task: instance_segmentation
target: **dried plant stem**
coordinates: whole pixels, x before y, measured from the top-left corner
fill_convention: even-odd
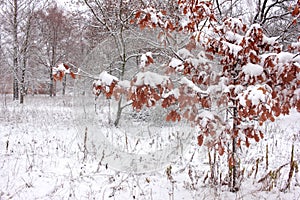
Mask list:
[[[260,162],[259,157],[256,161],[256,167],[254,176],[255,180],[258,172],[259,164],[259,160]]]
[[[268,143],[266,146],[266,172],[268,169],[269,162],[268,155]]]
[[[296,161],[294,161],[294,143],[292,146],[291,156],[290,165],[290,169],[288,179],[286,184],[284,188],[281,189],[282,192],[286,192],[286,190],[290,188],[291,181],[293,176],[293,174],[295,170],[295,166],[297,165]]]
[[[87,150],[87,135],[88,129],[86,126],[85,130],[84,141],[84,147],[83,151],[84,155],[83,160],[84,162],[86,160],[88,151]]]
[[[280,170],[284,167],[288,165],[288,163],[287,163],[283,165],[282,165],[275,170],[271,170],[263,177],[259,180],[258,179],[258,183],[264,183],[264,187],[263,190],[266,191],[270,191],[276,186],[277,180],[279,177],[281,173],[280,174]]]

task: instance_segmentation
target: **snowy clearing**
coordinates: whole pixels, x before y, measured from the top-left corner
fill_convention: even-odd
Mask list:
[[[241,153],[241,169],[244,169],[241,188],[237,193],[230,193],[226,185],[213,186],[209,183],[210,169],[207,148],[196,146],[196,139],[192,140],[191,144],[182,156],[178,157],[168,164],[160,167],[155,171],[140,173],[133,171],[120,172],[112,169],[106,163],[102,163],[100,158],[95,152],[90,152],[85,156],[83,138],[74,121],[72,102],[72,97],[60,97],[50,98],[46,96],[28,96],[24,105],[11,101],[11,96],[1,96],[0,115],[0,131],[1,135],[0,146],[1,150],[0,159],[0,199],[127,199],[159,200],[168,199],[198,199],[300,199],[299,172],[293,175],[290,189],[285,193],[280,191],[285,185],[289,175],[292,144],[295,144],[294,158],[299,164],[300,156],[300,113],[292,112],[290,116],[282,117],[273,123],[268,123],[263,128],[267,132],[264,139],[258,143],[252,142],[249,149],[243,147]],[[272,170],[276,170],[283,166],[277,177],[270,181],[274,188],[270,191],[264,191],[268,182],[260,180]],[[217,168],[223,175],[224,180],[228,170],[226,156],[220,157],[216,155]],[[266,145],[268,145],[268,168],[266,171]],[[114,145],[122,145],[121,141],[116,140],[119,144]]]

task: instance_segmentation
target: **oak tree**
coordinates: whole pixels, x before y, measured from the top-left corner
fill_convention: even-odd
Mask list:
[[[229,188],[234,192],[240,188],[237,177],[240,162],[236,150],[243,145],[249,147],[251,140],[257,142],[263,138],[264,134],[258,127],[262,125],[267,121],[275,121],[276,117],[288,114],[293,107],[300,113],[300,37],[293,38],[294,42],[290,43],[286,49],[276,37],[268,37],[262,27],[258,23],[248,24],[239,18],[226,17],[218,20],[214,12],[212,2],[208,1],[196,1],[178,0],[176,19],[165,10],[156,8],[150,5],[146,8],[135,12],[135,17],[131,22],[139,25],[141,29],[150,28],[150,29],[159,28],[170,38],[172,32],[181,32],[190,36],[189,42],[185,47],[174,52],[175,56],[171,58],[167,66],[166,75],[151,71],[151,65],[155,60],[150,52],[143,54],[141,58],[142,70],[131,79],[129,84],[124,84],[124,80],[103,71],[98,79],[93,82],[93,90],[95,95],[103,94],[107,98],[125,96],[135,110],[140,110],[144,107],[150,107],[158,105],[170,110],[165,120],[176,122],[184,119],[190,121],[192,125],[200,127],[197,139],[199,145],[205,145],[212,149],[216,149],[221,156],[227,151],[230,177]],[[298,1],[288,13],[297,22],[299,18],[300,1]],[[67,71],[62,67],[56,71],[63,74]]]

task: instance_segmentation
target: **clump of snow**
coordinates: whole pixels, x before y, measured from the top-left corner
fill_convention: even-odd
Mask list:
[[[200,112],[197,117],[197,118],[201,119],[201,125],[202,127],[206,127],[207,124],[209,120],[213,120],[215,118],[214,114],[210,111],[205,110],[201,112]]]
[[[183,64],[183,62],[182,61],[178,59],[173,57],[171,60],[171,63],[170,61],[169,66],[175,68]]]
[[[104,71],[102,72],[101,72],[99,76],[99,80],[98,80],[95,82],[99,85],[105,85],[107,86],[112,85],[110,84],[114,81],[118,81],[118,78],[109,74],[108,72]]]
[[[184,59],[186,59],[194,56],[190,53],[190,51],[185,48],[182,49],[178,50],[178,52],[177,52],[180,57]]]
[[[296,56],[295,54],[287,52],[281,52],[277,54],[278,62],[279,63],[285,64],[292,61],[297,62],[299,62],[300,64],[300,56]]]
[[[275,44],[277,39],[279,38],[277,37],[268,37],[264,35],[263,38],[263,43],[268,43],[266,44],[274,45]]]
[[[146,54],[142,54],[141,58],[141,62],[140,67],[144,68],[146,65],[148,61],[148,58],[152,58],[152,52],[147,52]]]
[[[180,95],[179,89],[178,88],[174,88],[176,89],[171,90],[168,92],[163,94],[162,97],[165,98],[169,97],[170,96],[174,95],[174,96],[177,100]]]
[[[246,33],[245,36],[248,37],[250,36],[252,31],[255,30],[261,29],[261,28],[260,24],[259,24],[255,23],[257,24],[252,24]]]
[[[212,112],[205,110],[201,112],[200,112],[198,116],[198,117],[202,118],[206,118],[212,120],[214,119],[214,114]]]
[[[238,34],[231,31],[227,31],[225,37],[227,40],[232,41],[236,41],[238,45],[240,43],[241,43],[244,37]]]
[[[253,76],[257,76],[261,75],[263,71],[263,67],[257,64],[249,63],[248,63],[244,66],[243,67],[242,71],[247,75]]]
[[[300,48],[300,42],[295,42],[291,44],[291,47],[296,48]]]
[[[96,86],[97,87],[98,86],[105,86],[106,91],[109,92],[110,90],[109,86],[114,82],[112,81],[118,81],[118,78],[109,74],[105,71],[104,71],[99,75],[99,79],[94,81],[93,84],[95,87],[93,87],[93,91],[96,95],[97,91]]]
[[[165,85],[169,83],[170,81],[169,77],[168,76],[164,76],[156,73],[147,71],[148,72],[140,72],[136,75],[134,85],[137,86],[148,85],[155,88],[158,85]]]
[[[184,28],[190,23],[190,19],[186,16],[183,16],[181,20],[180,19],[180,24],[182,28]]]
[[[158,20],[156,14],[152,13],[151,14],[151,22],[154,22],[152,23],[157,24]]]
[[[66,74],[70,73],[70,68],[66,69],[66,68],[63,63],[61,63],[56,66],[58,67],[53,67],[53,71],[52,74],[54,75],[58,73],[59,72],[64,72]]]
[[[297,99],[299,100],[300,98],[300,88],[299,88],[295,90],[294,93]]]
[[[119,81],[118,84],[120,87],[125,88],[130,88],[130,81],[126,80],[121,80],[123,81]]]
[[[237,45],[224,41],[222,41],[222,42],[224,46],[224,50],[228,48],[229,48],[229,53],[233,54],[233,55],[237,56],[239,52],[244,48],[239,45]]]
[[[207,91],[205,91],[201,89],[191,81],[185,77],[183,77],[180,81],[181,84],[186,85],[197,93],[207,94]]]
[[[245,92],[244,92],[239,95],[238,96],[239,101],[242,106],[246,107],[246,100],[250,100],[252,104],[253,105],[257,105],[261,102],[265,102],[267,97],[268,93],[263,93],[265,92],[261,89],[264,88],[262,85],[250,85],[252,86],[248,86]],[[247,99],[246,97],[247,95]]]
[[[235,94],[237,94],[241,93],[242,90],[243,92],[244,86],[240,85],[236,85],[234,89]]]

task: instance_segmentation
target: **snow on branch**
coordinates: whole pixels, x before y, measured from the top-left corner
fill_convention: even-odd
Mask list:
[[[63,77],[67,74],[70,74],[71,77],[75,79],[75,74],[71,69],[71,67],[66,64],[62,63],[61,63],[56,66],[52,68],[52,73],[54,80],[58,80],[61,81]]]
[[[263,72],[263,68],[262,66],[257,64],[248,63],[244,66],[243,67],[242,71],[246,74],[252,76],[258,76],[262,74]]]
[[[136,86],[148,85],[149,86],[155,88],[159,85],[167,85],[171,84],[170,78],[167,76],[162,75],[152,72],[149,71],[145,72],[139,72],[135,77],[133,81],[133,85]]]
[[[93,93],[98,96],[103,92],[106,96],[108,99],[113,94],[113,90],[119,80],[118,78],[109,74],[105,71],[104,71],[100,73],[99,78],[99,79],[94,81],[93,84]]]
[[[203,94],[208,94],[208,92],[201,89],[195,84],[191,81],[189,80],[185,77],[183,77],[180,81],[181,84],[185,85],[190,88],[196,93]]]

